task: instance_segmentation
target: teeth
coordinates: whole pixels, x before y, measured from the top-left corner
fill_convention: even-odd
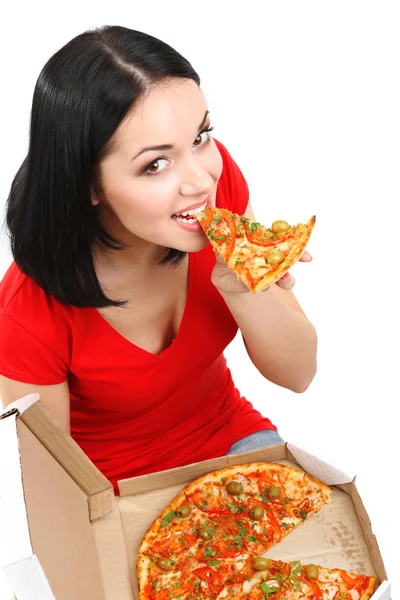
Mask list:
[[[190,219],[186,218],[176,217],[176,219],[175,220],[182,223],[188,223],[190,224],[197,223],[197,221],[196,219],[188,218]]]
[[[204,210],[207,205],[207,202],[200,206],[199,208],[188,211],[187,211],[180,213],[183,217],[184,216],[194,215]]]

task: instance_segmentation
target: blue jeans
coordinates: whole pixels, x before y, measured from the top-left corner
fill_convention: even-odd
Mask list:
[[[263,448],[270,445],[284,443],[284,441],[275,430],[263,430],[244,437],[233,444],[227,454],[237,454],[257,449]]]

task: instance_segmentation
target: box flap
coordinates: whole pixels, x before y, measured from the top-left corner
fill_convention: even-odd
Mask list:
[[[95,466],[68,433],[64,431],[57,421],[41,402],[37,402],[23,413],[20,418],[33,434],[52,455],[87,496],[90,516],[90,520],[94,520],[113,510],[114,502],[114,491],[111,483]]]
[[[333,466],[329,463],[310,451],[298,446],[293,443],[288,442],[287,447],[300,465],[311,475],[328,485],[337,485],[351,482],[354,479],[355,475],[348,474]]]
[[[383,581],[382,583],[374,593],[371,597],[371,599],[369,600],[391,600],[391,587],[388,581]]]
[[[7,544],[0,544],[0,566],[4,567],[8,565],[30,557],[33,553],[30,537],[23,489],[21,467],[16,426],[16,415],[14,414],[0,421],[0,509],[0,531],[5,531],[11,527],[13,534],[8,540]]]
[[[16,597],[19,600],[31,600],[35,598],[42,600],[56,600],[39,561],[35,555],[34,555],[4,568],[4,572]]]

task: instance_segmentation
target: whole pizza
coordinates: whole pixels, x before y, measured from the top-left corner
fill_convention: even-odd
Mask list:
[[[197,479],[185,487],[149,528],[140,546],[137,567],[140,600],[243,600],[369,600],[375,589],[376,577],[351,573],[341,569],[328,569],[316,564],[302,564],[298,561],[284,562],[270,559],[263,555],[292,531],[330,502],[331,488],[300,470],[277,463],[254,463],[217,470]]]

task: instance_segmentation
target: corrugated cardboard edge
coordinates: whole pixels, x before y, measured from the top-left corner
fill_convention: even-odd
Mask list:
[[[65,470],[88,498],[89,517],[91,521],[101,517],[113,510],[115,497],[112,484],[95,466],[68,433],[64,431],[52,414],[40,402],[36,402],[19,417],[22,421],[54,458]]]
[[[356,486],[356,476],[351,483],[337,485],[337,487],[350,495],[352,499],[355,509],[357,515],[370,553],[378,576],[381,582],[387,581],[387,575],[377,539],[373,532],[371,522],[360,496]]]
[[[102,579],[106,599],[113,599],[134,600],[133,589],[129,571],[128,556],[120,512],[115,498],[115,510],[92,522],[92,526],[102,575]]]
[[[217,460],[223,464],[218,469],[234,465],[250,463],[256,460],[254,457],[259,455],[260,449],[241,454],[229,455],[167,470],[118,481],[119,492],[121,497],[132,496],[134,497],[136,493],[150,492],[157,489],[162,485],[166,486],[187,481],[189,474],[193,480],[214,470],[215,470],[214,463]],[[268,447],[269,455],[268,461],[275,461],[285,459],[291,459],[296,465],[298,463],[294,456],[287,450],[286,444],[277,444]]]

